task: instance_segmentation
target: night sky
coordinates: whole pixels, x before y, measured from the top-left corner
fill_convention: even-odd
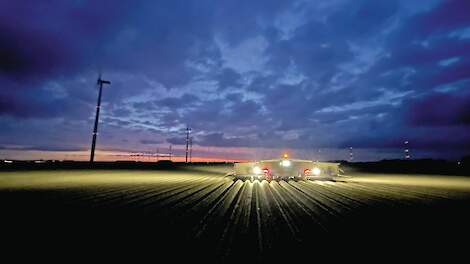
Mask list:
[[[104,78],[113,84],[104,88],[98,140],[98,160],[127,158],[129,153],[165,151],[171,143],[177,155],[183,155],[184,129],[188,124],[193,130],[194,158],[248,159],[278,156],[283,150],[298,158],[327,159],[348,159],[349,147],[353,147],[355,160],[377,160],[403,157],[404,140],[408,140],[413,159],[426,157],[454,159],[470,152],[470,1],[342,1],[215,0],[123,1],[6,1],[0,1],[0,158],[29,159],[88,159],[97,93],[96,79],[101,68]]]

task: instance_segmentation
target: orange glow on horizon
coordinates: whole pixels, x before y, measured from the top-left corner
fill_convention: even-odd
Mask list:
[[[48,151],[26,150],[5,150],[0,152],[0,160],[4,159],[9,160],[55,160],[84,161],[88,161],[90,157],[90,153],[88,150],[84,151]],[[156,162],[159,160],[169,160],[169,157],[157,157],[153,155],[136,155],[135,153],[114,151],[103,151],[97,150],[95,154],[95,161],[106,161],[110,162],[115,161],[129,161],[152,162]],[[208,156],[209,157],[197,156],[192,156],[191,162],[233,162],[248,161],[245,159],[238,159],[218,157]],[[185,162],[185,156],[172,156],[171,160],[175,162]]]

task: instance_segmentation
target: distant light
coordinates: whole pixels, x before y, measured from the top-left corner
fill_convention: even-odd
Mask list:
[[[288,154],[286,152],[283,156],[284,158],[288,158]]]
[[[291,161],[289,160],[282,160],[281,162],[281,166],[286,167],[292,166],[291,165]]]
[[[321,170],[317,167],[316,167],[314,168],[313,169],[313,174],[317,176],[321,174]]]
[[[4,163],[13,163],[13,161],[11,160],[4,160]]]
[[[262,171],[260,167],[257,166],[253,168],[253,173],[256,174],[261,174]]]

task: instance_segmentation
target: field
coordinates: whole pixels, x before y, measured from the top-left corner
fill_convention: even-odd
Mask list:
[[[261,181],[240,181],[224,175],[231,167],[217,166],[197,166],[184,169],[172,170],[67,170],[0,172],[0,204],[3,238],[22,248],[34,248],[46,242],[52,248],[83,254],[106,247],[123,248],[138,245],[144,253],[169,254],[169,249],[177,249],[181,254],[172,254],[173,258],[201,258],[218,261],[257,260],[261,261],[278,260],[286,256],[283,252],[296,252],[295,256],[301,258],[327,248],[341,251],[349,247],[366,249],[391,244],[405,248],[416,243],[434,245],[448,245],[460,237],[467,240],[469,219],[470,178],[450,176],[355,174],[338,181]],[[399,244],[394,244],[394,238],[404,240]]]

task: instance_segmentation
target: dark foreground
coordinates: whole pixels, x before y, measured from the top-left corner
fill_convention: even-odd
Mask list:
[[[386,258],[408,253],[431,254],[444,248],[453,247],[452,258],[460,254],[459,245],[465,247],[469,240],[470,178],[463,177],[359,174],[338,182],[292,181],[270,182],[245,182],[224,176],[229,167],[196,167],[170,171],[115,171],[98,170],[1,172],[0,177],[0,204],[2,240],[9,245],[3,250],[20,249],[23,253],[19,258],[29,255],[48,259],[65,253],[65,262],[79,258],[88,261],[98,255],[117,258],[128,253],[133,254],[136,260],[142,256],[151,257],[152,262],[170,262],[177,260],[231,262],[242,262],[317,259],[317,256],[362,258],[373,252],[382,252]],[[170,256],[172,261],[162,261],[164,256]]]

